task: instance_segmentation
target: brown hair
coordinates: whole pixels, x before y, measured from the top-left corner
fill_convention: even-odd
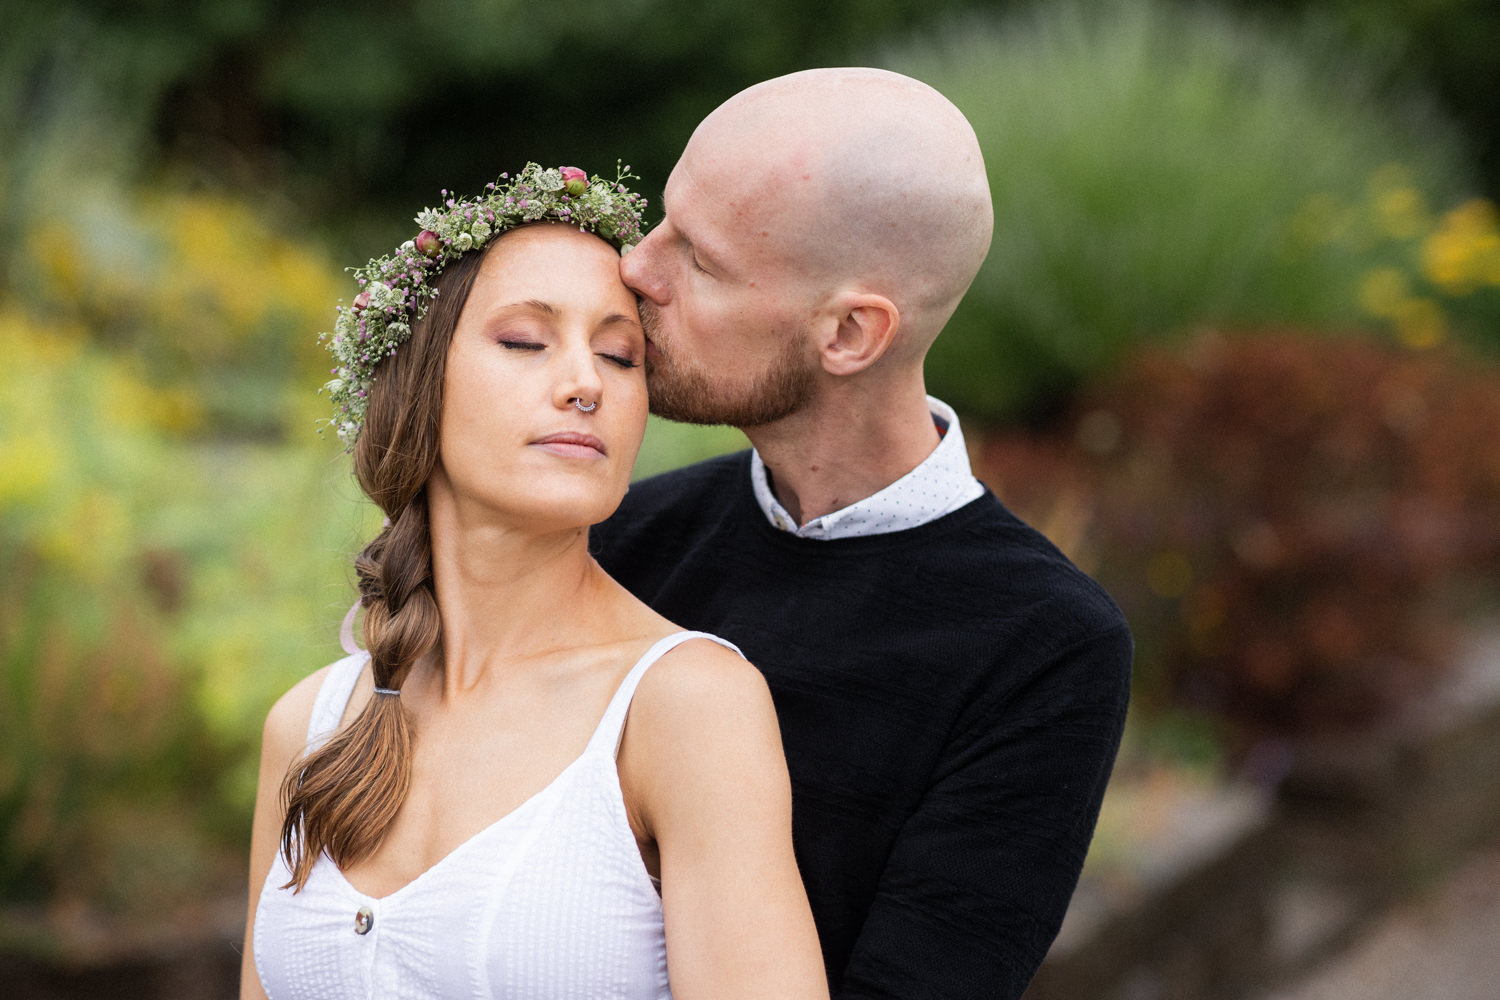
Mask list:
[[[485,253],[468,254],[448,266],[433,284],[441,292],[413,328],[412,339],[379,365],[370,392],[364,426],[353,453],[354,472],[363,491],[386,513],[387,525],[354,559],[364,614],[363,630],[376,687],[399,690],[415,661],[441,644],[441,623],[432,585],[431,555],[425,487],[437,461],[444,376],[449,345]],[[381,843],[405,797],[410,779],[413,732],[400,698],[376,694],[347,728],[292,766],[280,789],[285,808],[280,847],[293,876],[285,887],[303,887],[317,858],[325,852],[343,869],[369,856]]]

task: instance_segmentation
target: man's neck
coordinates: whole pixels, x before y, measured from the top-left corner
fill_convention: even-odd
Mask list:
[[[800,525],[873,495],[910,472],[933,452],[940,440],[920,383],[899,394],[888,394],[878,405],[847,399],[827,398],[776,424],[743,429],[765,463],[775,497]]]

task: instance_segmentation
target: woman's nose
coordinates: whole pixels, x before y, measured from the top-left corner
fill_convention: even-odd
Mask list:
[[[575,405],[574,400],[581,400],[579,408],[587,412],[600,400],[603,390],[603,381],[600,370],[601,361],[588,344],[562,351],[563,372],[558,380],[554,394],[556,405],[563,407]]]

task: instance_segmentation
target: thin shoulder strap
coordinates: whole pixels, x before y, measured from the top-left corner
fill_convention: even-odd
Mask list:
[[[337,729],[364,665],[370,657],[366,652],[360,651],[335,662],[330,666],[317,694],[310,718],[307,738],[310,751],[320,747]]]
[[[654,643],[639,659],[619,685],[589,743],[586,753],[608,747],[612,755],[617,755],[625,723],[635,690],[647,670],[664,655],[684,642],[696,638],[708,639],[743,656],[742,651],[732,643],[718,636],[709,633],[693,631],[683,631],[668,635]]]

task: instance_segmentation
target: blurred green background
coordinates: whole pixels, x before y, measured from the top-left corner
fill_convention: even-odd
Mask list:
[[[36,4],[7,0],[0,66],[0,904],[160,918],[241,886],[261,719],[278,693],[337,654],[337,626],[352,597],[348,559],[378,522],[350,480],[338,445],[315,434],[325,362],[315,341],[350,288],[341,271],[412,236],[411,216],[444,188],[469,191],[530,159],[603,170],[623,158],[653,201],[695,122],[743,85],[800,67],[857,63],[889,66],[933,83],[969,114],[984,145],[996,207],[996,239],[985,269],[930,360],[930,388],[960,409],[981,477],[1106,582],[1130,615],[1141,645],[1133,742],[1165,755],[1230,770],[1268,740],[1359,729],[1438,673],[1454,634],[1494,610],[1500,547],[1500,226],[1500,9],[1484,0],[1111,0],[1096,2],[613,0],[315,3],[257,0],[130,0]],[[652,424],[639,474],[741,446],[737,432]]]

